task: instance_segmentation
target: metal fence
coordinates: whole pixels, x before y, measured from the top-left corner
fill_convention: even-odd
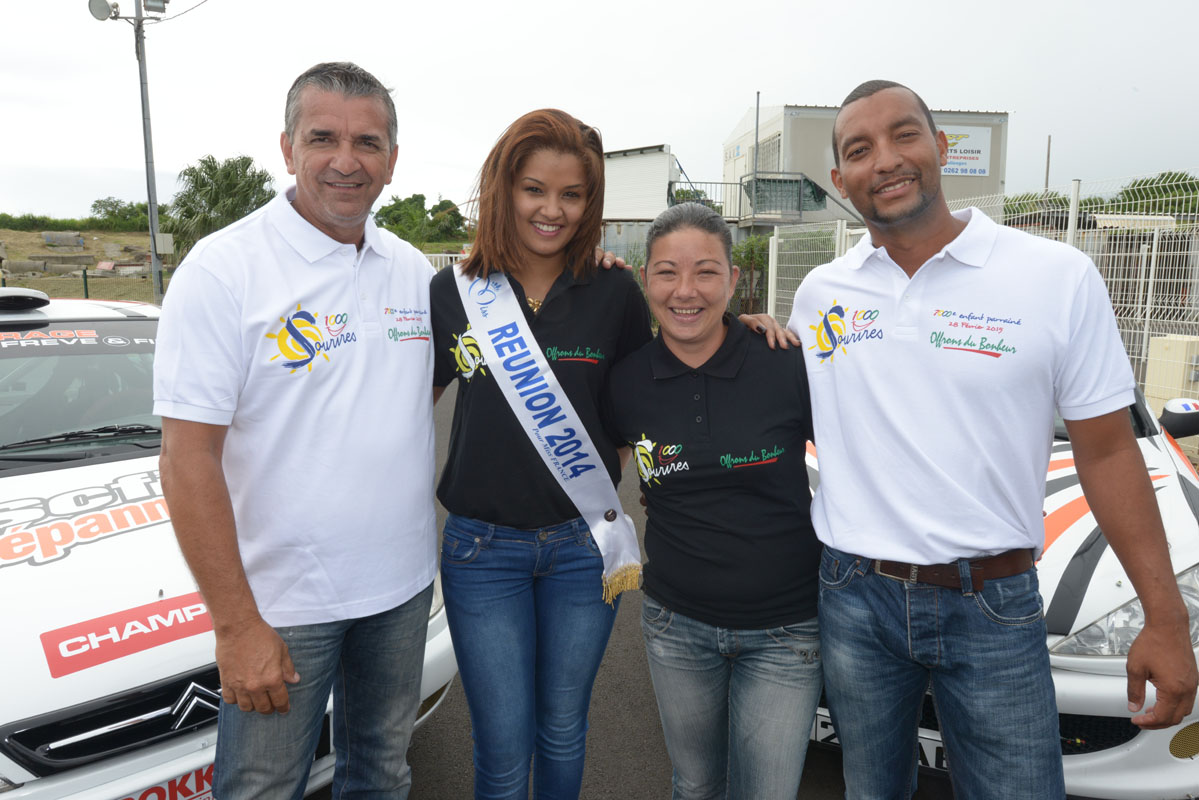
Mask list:
[[[112,276],[106,272],[89,269],[80,272],[78,277],[70,275],[32,276],[24,273],[0,278],[0,287],[27,288],[41,291],[53,298],[92,298],[110,300],[121,300],[154,303],[153,287],[149,276]],[[169,278],[164,273],[164,288],[169,285]]]
[[[1002,224],[1073,245],[1092,257],[1107,286],[1117,323],[1138,382],[1157,414],[1166,399],[1179,396],[1199,397],[1199,180],[1194,173],[1169,172],[1156,175],[1085,183],[1076,181],[1065,187],[1015,195],[994,195],[951,202],[951,210],[975,206]],[[771,242],[769,312],[783,323],[789,317],[794,290],[813,268],[845,253],[865,231],[841,222],[778,226]]]
[[[728,221],[743,221],[756,217],[764,224],[802,222],[804,211],[817,211],[826,209],[827,192],[804,174],[797,172],[759,172],[756,177],[752,174],[743,175],[738,183],[677,181],[670,184],[668,198],[669,206],[684,202],[699,202],[717,211]]]
[[[467,257],[465,253],[456,253],[454,254],[425,254],[431,265],[438,271],[448,266],[452,266]]]

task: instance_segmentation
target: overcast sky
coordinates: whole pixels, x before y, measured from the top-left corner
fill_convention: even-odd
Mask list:
[[[147,27],[148,76],[159,200],[170,201],[179,169],[209,153],[221,158],[245,153],[276,175],[276,189],[290,184],[278,146],[285,92],[296,75],[320,60],[353,60],[393,87],[400,118],[399,157],[393,182],[380,199],[422,192],[433,202],[439,194],[459,202],[467,197],[482,159],[506,124],[530,109],[555,105],[600,128],[608,150],[667,143],[693,181],[721,181],[722,144],[761,91],[761,105],[835,105],[863,79],[886,78],[909,84],[934,108],[1009,112],[1008,192],[1040,188],[1044,180],[1046,135],[1053,134],[1051,185],[1199,167],[1193,48],[1183,42],[1199,28],[1199,3],[1188,0],[1001,0],[997,2],[910,0],[687,2],[608,0],[595,3],[410,0],[170,0],[166,21]],[[146,196],[138,74],[130,24],[92,19],[85,0],[0,0],[0,212],[85,217],[93,200],[107,196],[143,201]],[[132,14],[134,0],[121,0],[122,13]]]

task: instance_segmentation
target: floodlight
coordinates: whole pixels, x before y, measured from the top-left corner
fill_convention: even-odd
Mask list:
[[[89,0],[89,11],[98,21],[105,21],[117,15],[119,10],[116,4],[112,4],[104,0]]]

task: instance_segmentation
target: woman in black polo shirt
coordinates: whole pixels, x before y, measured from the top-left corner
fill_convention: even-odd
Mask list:
[[[806,375],[800,350],[773,350],[725,313],[739,272],[731,263],[729,229],[719,214],[700,204],[688,203],[669,208],[656,219],[648,232],[643,280],[651,308],[659,323],[659,336],[614,368],[606,395],[612,425],[634,449],[648,513],[645,537],[643,635],[667,746],[674,768],[674,798],[795,798],[822,682],[816,610],[819,546],[810,521],[810,495],[805,458],[811,427]]]
[[[593,253],[600,239],[603,198],[603,150],[598,132],[559,110],[542,110],[520,117],[499,139],[480,172],[477,237],[462,272],[470,282],[463,295],[454,269],[440,271],[431,284],[436,391],[456,380],[457,395],[447,461],[437,495],[450,514],[444,529],[441,570],[448,619],[473,728],[476,798],[527,798],[531,758],[534,798],[576,798],[580,791],[591,688],[615,618],[616,604],[604,603],[604,559],[579,511],[547,467],[516,416],[522,407],[546,423],[559,417],[542,383],[525,375],[533,351],[541,352],[600,457],[594,473],[619,481],[618,445],[601,426],[597,402],[612,364],[651,339],[647,306],[633,275],[625,270],[596,270]],[[566,469],[579,469],[580,445],[565,435],[551,443]],[[508,287],[508,325],[494,311],[491,282],[500,274]],[[511,405],[501,389],[510,378],[518,388],[517,405]],[[634,571],[640,562],[634,531],[628,527]],[[481,324],[470,325],[463,296],[470,304]],[[495,363],[482,355],[495,342]],[[521,314],[528,334],[515,332]]]

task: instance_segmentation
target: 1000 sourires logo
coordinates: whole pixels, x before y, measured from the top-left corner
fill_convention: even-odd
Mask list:
[[[357,341],[357,333],[345,330],[350,321],[349,314],[343,312],[321,315],[303,309],[298,302],[294,311],[287,315],[279,317],[280,330],[264,335],[275,342],[279,352],[268,359],[273,362],[280,358],[285,359],[279,363],[293,374],[301,369],[311,372],[318,354],[327,362],[331,361],[329,352],[343,346]],[[329,337],[322,333],[322,325]]]
[[[855,310],[847,308],[834,299],[828,310],[819,312],[821,319],[816,324],[810,325],[809,329],[815,332],[815,343],[807,348],[814,351],[822,363],[826,360],[833,362],[838,353],[847,354],[849,346],[884,339],[884,332],[881,325],[876,325],[880,315],[879,309],[859,309]]]
[[[681,471],[689,471],[689,463],[680,457],[683,451],[683,444],[660,444],[651,440],[643,433],[641,439],[631,443],[634,448],[639,476],[645,484],[661,484],[662,477]]]

